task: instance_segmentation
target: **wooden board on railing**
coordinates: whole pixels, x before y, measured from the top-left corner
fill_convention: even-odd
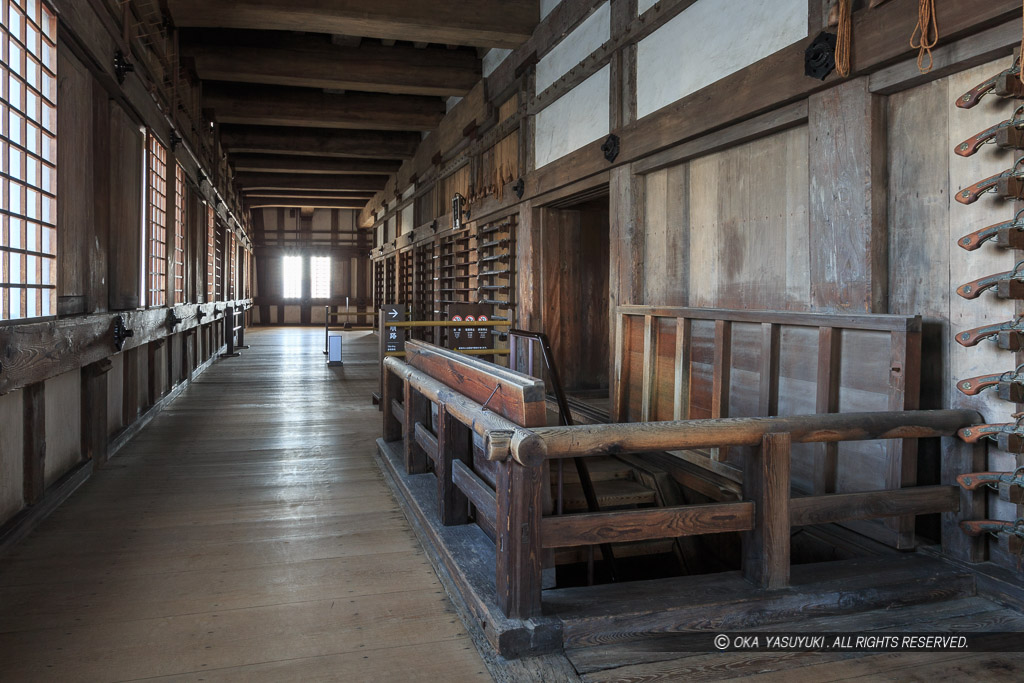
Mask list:
[[[617,373],[611,417],[618,421],[645,421],[916,409],[919,405],[921,320],[919,316],[831,314],[644,306],[620,306],[617,318]],[[792,485],[795,492],[807,494],[845,493],[902,488],[916,484],[916,441],[892,441],[831,444],[796,444],[793,449]],[[849,526],[897,547],[910,547],[914,541],[913,518],[907,517],[881,522],[855,522]],[[721,458],[739,467],[748,449],[735,448]]]
[[[527,427],[542,426],[546,424],[546,401],[543,381],[485,361],[419,341],[409,341],[406,345],[406,362],[476,402],[483,404],[490,410],[521,426]]]

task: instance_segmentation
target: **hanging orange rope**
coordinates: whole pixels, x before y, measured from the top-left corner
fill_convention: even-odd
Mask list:
[[[919,0],[919,16],[917,24],[910,40],[910,46],[919,50],[917,65],[921,73],[927,73],[932,69],[934,64],[931,51],[938,41],[938,32],[935,11],[935,0]]]
[[[1020,69],[1019,77],[1022,83],[1024,83],[1024,69]],[[1021,50],[1020,55],[1024,55],[1024,35],[1022,35],[1022,37]]]
[[[835,54],[836,72],[845,79],[850,73],[850,51],[852,35],[852,0],[838,0],[839,13]]]

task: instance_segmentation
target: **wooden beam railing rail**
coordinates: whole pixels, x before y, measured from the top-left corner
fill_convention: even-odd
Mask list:
[[[345,311],[333,312],[330,310],[331,306],[325,306],[325,344],[323,353],[327,356],[328,352],[330,331],[361,329],[361,330],[376,329],[376,320],[379,313],[376,311]],[[365,323],[364,319],[368,317],[374,320],[369,326],[363,326],[355,328],[348,324],[342,327],[332,326],[332,321],[341,318],[358,318],[357,323]]]
[[[237,349],[246,349],[250,347],[244,343],[245,319],[245,313],[252,306],[243,304],[238,307],[231,305],[226,307],[223,319],[224,327],[224,337],[227,348],[221,357],[238,357]]]
[[[488,400],[477,401],[464,395],[486,396],[486,386],[463,386],[461,376],[445,375],[443,363],[416,368],[395,358],[385,359],[384,441],[403,442],[407,474],[426,472],[428,458],[434,463],[438,481],[440,519],[445,525],[465,523],[469,502],[477,509],[477,522],[496,537],[496,581],[499,606],[507,617],[525,618],[541,615],[541,557],[552,548],[730,532],[742,533],[742,572],[751,583],[766,590],[788,586],[790,566],[790,527],[847,520],[952,512],[959,508],[959,494],[954,486],[935,486],[790,498],[790,449],[792,444],[950,436],[960,427],[977,422],[981,416],[970,410],[897,411],[762,418],[728,418],[690,421],[525,428],[487,408]],[[552,459],[710,447],[755,446],[744,465],[743,500],[735,502],[543,517],[547,464]],[[493,489],[473,470],[470,432],[483,436],[485,456],[498,467]],[[437,404],[436,436],[429,430],[431,403]],[[507,398],[497,409],[510,414],[517,406]]]

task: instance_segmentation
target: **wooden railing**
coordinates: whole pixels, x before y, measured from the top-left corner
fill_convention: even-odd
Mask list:
[[[466,523],[466,501],[474,504],[477,522],[496,539],[496,586],[499,606],[508,617],[525,618],[541,615],[541,557],[552,548],[730,532],[742,532],[742,573],[752,584],[767,590],[788,586],[790,562],[790,526],[956,511],[960,497],[954,486],[932,486],[790,498],[790,450],[792,443],[830,443],[878,439],[909,439],[952,435],[960,427],[979,421],[975,411],[901,411],[762,418],[738,418],[564,427],[544,427],[542,385],[509,370],[419,343],[411,344],[410,364],[393,357],[385,359],[384,441],[402,441],[407,473],[427,472],[427,458],[433,460],[438,481],[439,517],[445,525]],[[545,475],[549,461],[561,458],[712,447],[755,446],[744,462],[743,501],[546,517],[542,513],[550,483]],[[485,480],[487,473],[473,458],[471,432],[483,437],[482,455],[494,470],[494,487]],[[431,402],[439,408],[434,432],[430,428]]]

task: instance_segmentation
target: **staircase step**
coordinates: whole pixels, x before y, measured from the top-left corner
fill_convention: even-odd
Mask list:
[[[599,457],[595,458],[587,458],[586,463],[591,481],[606,481],[618,479],[632,479],[632,470],[629,465],[614,457]],[[579,476],[575,465],[572,460],[562,460],[563,468],[563,484],[579,484]],[[552,484],[557,485],[557,463],[553,463],[551,467]]]
[[[601,510],[626,506],[650,504],[655,502],[656,498],[653,490],[631,479],[616,479],[605,481],[594,481],[594,487]],[[587,503],[580,484],[568,484],[563,486],[563,511],[587,511]]]

